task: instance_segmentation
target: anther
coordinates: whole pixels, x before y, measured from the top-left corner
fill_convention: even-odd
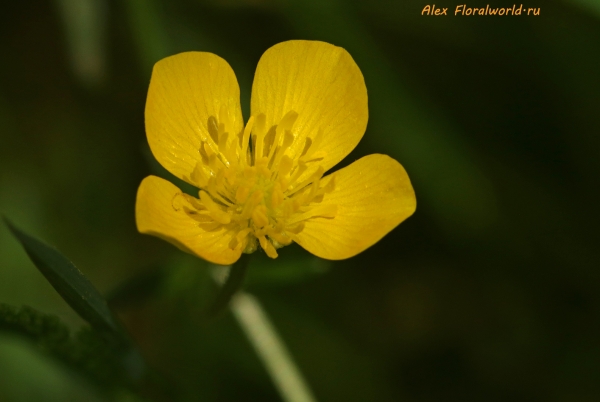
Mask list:
[[[240,160],[247,162],[248,147],[250,139],[250,135],[253,127],[255,119],[254,116],[251,116],[248,121],[244,129],[242,139],[242,144],[241,149]]]
[[[222,210],[212,199],[209,194],[204,191],[200,191],[200,198],[204,206],[209,212],[211,217],[216,221],[222,224],[226,224],[230,223],[231,219],[230,215]]]

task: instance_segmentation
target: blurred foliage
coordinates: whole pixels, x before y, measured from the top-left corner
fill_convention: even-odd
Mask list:
[[[122,363],[113,350],[115,346],[89,328],[80,329],[75,336],[71,336],[69,329],[55,316],[43,314],[29,307],[23,307],[19,310],[4,304],[0,304],[0,331],[20,335],[35,344],[40,351],[56,359],[55,365],[61,363],[70,369],[75,379],[88,387],[93,383],[95,388],[90,390],[92,397],[98,394],[116,395],[128,393],[128,389],[133,389],[133,384]],[[0,395],[7,392],[7,387],[2,387]]]
[[[209,266],[163,242],[136,232],[133,209],[137,185],[150,172],[174,179],[153,161],[145,139],[143,112],[152,63],[167,55],[188,50],[210,51],[228,60],[239,79],[243,113],[247,119],[253,71],[260,56],[271,45],[287,39],[321,39],[346,48],[362,70],[369,92],[370,120],[364,139],[340,167],[370,153],[387,153],[402,163],[412,179],[419,203],[416,214],[366,252],[348,261],[322,263],[295,246],[284,247],[275,262],[256,254],[250,264],[246,290],[258,296],[283,336],[319,401],[596,401],[600,395],[600,303],[598,184],[600,169],[600,78],[600,14],[595,0],[552,0],[525,5],[542,9],[538,17],[421,17],[425,3],[415,1],[301,0],[58,0],[5,3],[0,17],[0,171],[0,211],[67,254],[102,292],[114,291],[108,299],[159,379],[145,396],[154,400],[207,401],[280,400],[263,367],[229,313],[210,319],[203,313],[216,291]],[[0,228],[0,301],[58,315],[70,328],[83,324],[35,269],[6,228]],[[67,400],[66,376],[54,375],[32,350],[10,338],[0,337],[0,370],[47,388],[48,400]],[[0,381],[0,394],[19,400],[43,400],[24,393],[20,397]],[[11,370],[16,361],[40,370]],[[490,1],[490,7],[509,7],[513,3]],[[453,10],[455,2],[435,5]]]

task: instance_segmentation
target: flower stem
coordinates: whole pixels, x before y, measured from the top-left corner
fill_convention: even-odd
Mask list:
[[[229,303],[235,293],[241,289],[248,267],[250,256],[249,254],[242,254],[240,258],[230,267],[228,275],[224,283],[211,306],[208,312],[210,316],[214,316],[223,310]]]
[[[233,297],[230,308],[264,365],[282,398],[286,402],[316,402],[298,368],[294,363],[291,356],[257,299],[253,296],[244,292],[239,292]]]

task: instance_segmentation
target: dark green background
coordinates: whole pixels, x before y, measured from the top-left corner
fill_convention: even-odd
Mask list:
[[[324,263],[295,246],[283,248],[276,262],[256,254],[246,289],[262,301],[319,401],[597,401],[600,395],[600,274],[598,173],[600,169],[600,3],[594,0],[531,1],[523,7],[540,7],[540,16],[430,17],[420,15],[427,2],[382,0],[194,0],[150,1],[59,0],[5,2],[0,9],[0,210],[22,228],[58,247],[106,294],[132,278],[162,268],[165,275],[156,288],[141,286],[136,298],[113,298],[111,302],[136,340],[149,365],[163,376],[172,396],[157,400],[208,401],[279,401],[279,397],[247,340],[229,313],[207,321],[201,314],[214,293],[206,265],[158,239],[136,233],[134,217],[135,194],[141,179],[152,172],[171,179],[154,160],[145,141],[143,110],[152,64],[164,56],[187,50],[210,51],[226,59],[237,73],[246,119],[254,67],[267,47],[288,39],[316,39],[346,48],[363,71],[369,95],[370,121],[363,140],[342,166],[370,153],[387,153],[404,164],[417,194],[417,212],[373,247],[346,262]],[[0,400],[91,400],[90,389],[62,367],[16,337],[0,333]],[[56,314],[75,328],[83,324],[38,273],[5,226],[0,229],[0,302],[30,305],[43,312]],[[511,7],[514,2],[500,1],[490,6]],[[450,13],[458,3],[444,2]]]

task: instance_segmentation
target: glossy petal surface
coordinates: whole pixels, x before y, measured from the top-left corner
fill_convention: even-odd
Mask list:
[[[150,82],[145,111],[146,133],[151,150],[158,161],[170,172],[193,185],[198,185],[189,177],[201,159],[199,152],[203,137],[206,141],[217,141],[216,134],[218,124],[222,122],[223,111],[227,113],[228,127],[231,136],[236,135],[244,128],[239,101],[239,88],[234,72],[226,61],[212,53],[194,52],[186,52],[166,58],[155,64]]]
[[[333,218],[314,218],[306,221],[304,230],[298,234],[297,241],[303,248],[322,258],[336,260],[350,258],[371,246],[413,213],[416,208],[416,200],[411,183],[404,169],[398,162],[386,155],[374,154],[365,157],[334,173],[336,186],[335,191],[325,195],[322,205],[337,205],[337,215]]]
[[[138,190],[136,204],[136,221],[139,232],[156,236],[172,243],[184,251],[191,253],[216,264],[229,265],[236,261],[241,256],[241,251],[229,249],[229,243],[232,238],[232,232],[222,225],[215,230],[204,230],[200,222],[183,211],[187,207],[185,198],[181,196],[181,191],[173,184],[161,178],[154,176],[148,176],[142,182]]]
[[[296,155],[301,154],[305,146],[306,137],[316,138],[320,129],[323,137],[319,142],[318,150],[323,156],[323,160],[319,163],[326,171],[343,159],[358,143],[364,134],[368,119],[367,93],[362,73],[348,52],[341,48],[327,43],[314,41],[288,41],[273,46],[264,53],[258,64],[252,88],[251,110],[252,116],[265,115],[267,129],[278,123],[289,112],[294,110],[298,115],[292,131],[296,138],[290,148]]]

